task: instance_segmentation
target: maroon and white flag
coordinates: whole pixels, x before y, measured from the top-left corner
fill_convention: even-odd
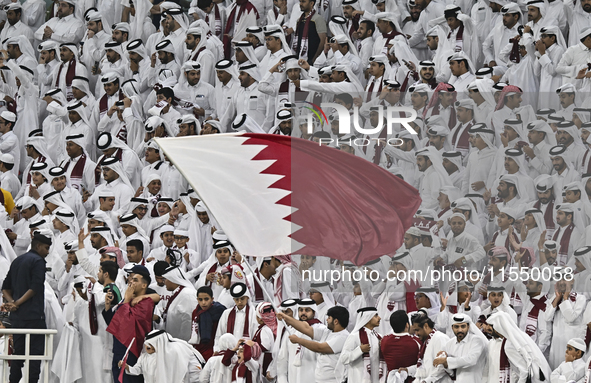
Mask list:
[[[231,241],[244,256],[266,256],[296,254],[331,257],[361,265],[380,256],[394,253],[402,244],[404,232],[412,225],[413,217],[421,202],[418,191],[399,178],[362,158],[310,141],[279,135],[245,133],[241,134],[221,134],[187,137],[155,139],[168,157],[201,197]]]

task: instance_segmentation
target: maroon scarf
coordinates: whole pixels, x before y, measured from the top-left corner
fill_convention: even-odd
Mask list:
[[[409,283],[405,281],[406,293],[406,311],[409,312],[413,312],[418,310],[415,300],[415,291],[421,286],[418,282],[413,280]]]
[[[99,102],[100,117],[101,119],[106,112],[107,114],[108,108],[109,110],[108,103],[108,95],[105,93],[101,98]],[[123,91],[119,90],[119,99],[120,101],[124,99],[125,97],[122,92]]]
[[[555,227],[554,218],[553,220],[554,199],[552,199],[548,204],[544,217],[546,228],[550,229],[554,229]],[[535,208],[539,210],[541,209],[541,203],[539,200],[532,206]]]
[[[355,40],[353,38],[353,34],[358,31],[359,26],[360,14],[356,15],[350,20],[350,24],[351,24],[348,32],[351,40],[351,41]]]
[[[162,317],[165,321],[166,319],[167,313],[171,304],[176,298],[184,288],[184,286],[179,286],[178,290],[170,297],[164,310],[162,314]]]
[[[373,160],[374,165],[379,165],[381,158],[381,154],[384,147],[384,145],[382,145],[379,141],[374,145],[375,150]],[[381,131],[379,137],[379,139],[386,139],[387,135],[387,130],[385,126]]]
[[[294,100],[291,100],[289,96],[289,89],[291,80],[287,79],[280,84],[278,95],[278,99],[283,99],[281,98],[287,99],[290,101],[305,101],[306,98],[308,93],[303,91],[299,87],[295,87]],[[321,104],[316,104],[319,105]]]
[[[395,36],[402,34],[397,31],[396,32],[395,26],[394,28],[391,32],[386,34],[382,33],[382,37],[386,40],[384,44],[383,48],[387,48],[389,44],[389,43]]]
[[[456,40],[463,40],[463,35],[464,27],[463,23],[462,23],[459,28],[458,32],[456,35]],[[450,39],[451,37],[452,32],[451,30],[448,34],[447,38]]]
[[[93,284],[91,283],[90,282],[87,290],[90,296],[89,307],[89,322],[91,333],[92,335],[96,335],[98,331],[98,320],[96,307],[95,302],[95,297],[93,293],[91,291]]]
[[[67,101],[71,101],[74,97],[72,93],[71,86],[73,79],[76,74],[76,59],[73,59],[68,62],[68,67],[65,80],[66,84],[66,97]],[[60,87],[59,83],[60,81],[62,70],[66,64],[62,62],[60,66],[56,80],[55,87],[58,88]]]
[[[508,251],[510,254],[514,251],[515,251],[510,243],[510,240],[508,235],[507,235],[504,246]],[[496,240],[500,232],[501,231],[496,231],[493,236],[492,240],[493,244]],[[514,230],[512,234],[514,236],[513,237],[517,243],[520,243],[520,241],[515,232]]]
[[[214,34],[219,37],[222,33],[222,23],[218,5],[216,3],[212,3],[214,4],[215,18],[214,30]],[[209,26],[209,15],[208,13],[205,17],[205,21]]]
[[[387,369],[383,355],[383,354],[380,348],[379,355],[379,375],[380,381],[386,372],[387,374]],[[365,375],[371,376],[371,367],[370,356],[369,352],[365,352],[367,353],[363,353],[363,357],[365,369]],[[369,344],[369,341],[367,331],[365,327],[362,327],[359,331],[359,339],[361,344]],[[371,331],[377,338],[380,342],[382,340],[382,336],[374,330]]]
[[[557,265],[562,266],[566,265],[566,260],[568,256],[568,251],[570,240],[571,234],[574,229],[574,225],[572,223],[565,228],[559,227],[554,234],[552,240],[556,241],[560,232],[565,231],[560,241],[560,247],[561,245],[559,256],[557,260]]]
[[[367,91],[366,102],[367,102],[371,101],[373,94],[374,88],[375,82],[376,84],[376,80],[374,77],[374,79],[371,83]],[[378,96],[382,90],[383,82],[383,75],[379,83],[379,86],[377,90]]]
[[[297,23],[297,29],[296,34],[299,38],[295,38],[292,42],[292,48],[295,53],[301,58],[306,58],[308,54],[308,37],[310,24],[312,18],[316,12],[316,10],[312,10],[307,18],[303,12]]]
[[[80,192],[82,192],[82,184],[84,172],[85,165],[87,158],[85,153],[83,153],[74,166],[70,175],[69,179],[70,179],[71,186]],[[66,172],[70,165],[71,161],[72,160],[68,160],[68,161],[63,168]]]
[[[262,301],[260,302],[265,301],[264,294],[260,285],[256,279],[254,281],[255,295],[255,299],[257,302]],[[263,277],[260,274],[259,270],[257,269],[254,271],[258,278],[262,280]],[[271,281],[273,281],[273,277],[271,277]]]
[[[235,6],[233,7],[231,12],[227,19],[227,23],[224,32],[223,42],[224,48],[224,55],[226,59],[230,59],[231,47],[231,40],[233,36],[233,30],[240,20],[243,14],[254,11],[258,20],[259,17],[258,12],[254,6],[247,0],[236,0]]]
[[[540,311],[545,312],[546,306],[547,296],[542,296],[544,297],[538,299],[530,298],[530,300],[533,305],[532,309],[528,312],[525,333],[531,337],[536,333],[538,325],[538,318]]]
[[[208,275],[215,272],[218,266],[218,262],[215,262],[210,268],[206,274],[207,275]],[[210,281],[206,281],[206,286],[212,286],[212,283]]]
[[[457,122],[456,117],[456,113],[455,109],[452,104],[450,107],[451,109],[450,118],[448,124],[449,129],[453,129],[455,126]],[[437,103],[433,108],[431,115],[432,116],[441,114],[440,113],[440,104],[438,101]]]
[[[273,359],[272,350],[268,350],[262,345],[262,341],[261,337],[262,329],[266,326],[265,324],[261,324],[258,328],[253,337],[253,341],[259,344],[260,348],[263,353],[263,361],[262,370],[263,376],[266,376],[267,371],[269,366]]]
[[[200,48],[193,56],[191,60],[196,61],[198,58],[201,52],[205,50],[206,48],[206,46],[204,46]]]
[[[245,320],[242,335],[245,338],[250,338],[249,329],[249,321],[250,305],[247,304],[245,310]],[[234,330],[234,326],[236,317],[236,309],[232,309],[228,317],[227,324],[227,329],[226,333],[228,333],[233,334]]]
[[[423,362],[424,355],[426,351],[426,346],[427,348],[428,344],[434,335],[437,331],[436,329],[433,329],[431,333],[429,335],[427,340],[421,344],[419,351],[417,363],[417,368],[421,366]]]
[[[469,135],[468,131],[473,124],[471,120],[465,128],[462,133],[458,139],[458,135],[461,130],[461,126],[458,126],[455,130],[452,137],[452,145],[457,149],[462,149],[469,150],[470,148],[469,139]],[[453,113],[455,114],[455,109]]]
[[[589,153],[590,153],[590,149],[587,149],[585,153],[581,164],[583,169],[585,169],[585,171],[583,171],[583,174],[586,174],[591,173],[591,157],[590,158],[589,157],[590,161],[587,162],[587,158]]]
[[[509,58],[511,62],[515,63],[519,63],[521,59],[521,57],[519,45],[519,40],[517,39],[510,39],[508,43],[512,43],[512,47]]]
[[[441,218],[446,212],[450,210],[450,207],[449,206],[443,210],[438,214],[438,218]]]

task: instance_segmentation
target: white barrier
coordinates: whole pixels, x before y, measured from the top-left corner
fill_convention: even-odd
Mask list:
[[[23,377],[25,382],[29,382],[29,360],[51,361],[53,358],[53,336],[57,334],[57,330],[49,329],[0,329],[0,335],[23,334],[25,335],[25,351],[24,355],[8,355],[8,350],[9,344],[8,339],[5,340],[3,353],[0,356],[0,361],[3,366],[2,383],[8,383],[9,371],[8,361],[13,360],[24,360],[24,375]],[[30,351],[30,335],[45,335],[45,350],[43,355],[29,355]],[[43,374],[45,383],[49,383],[49,363],[44,363],[44,367],[45,373]]]

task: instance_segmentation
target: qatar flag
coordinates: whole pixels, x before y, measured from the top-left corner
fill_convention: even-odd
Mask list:
[[[362,265],[380,256],[394,253],[402,244],[405,231],[412,225],[413,217],[421,202],[418,191],[399,178],[361,158],[311,141],[279,135],[245,133],[241,134],[221,134],[187,137],[156,139],[158,144],[203,200],[230,240],[241,254],[249,256],[266,256],[296,254],[315,256],[325,256]]]

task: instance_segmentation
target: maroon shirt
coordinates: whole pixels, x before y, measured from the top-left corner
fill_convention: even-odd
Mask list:
[[[415,365],[417,363],[419,351],[421,344],[419,339],[408,334],[400,335],[391,334],[384,337],[381,342],[381,351],[388,368],[388,372]],[[405,382],[411,382],[414,378],[409,376]]]

